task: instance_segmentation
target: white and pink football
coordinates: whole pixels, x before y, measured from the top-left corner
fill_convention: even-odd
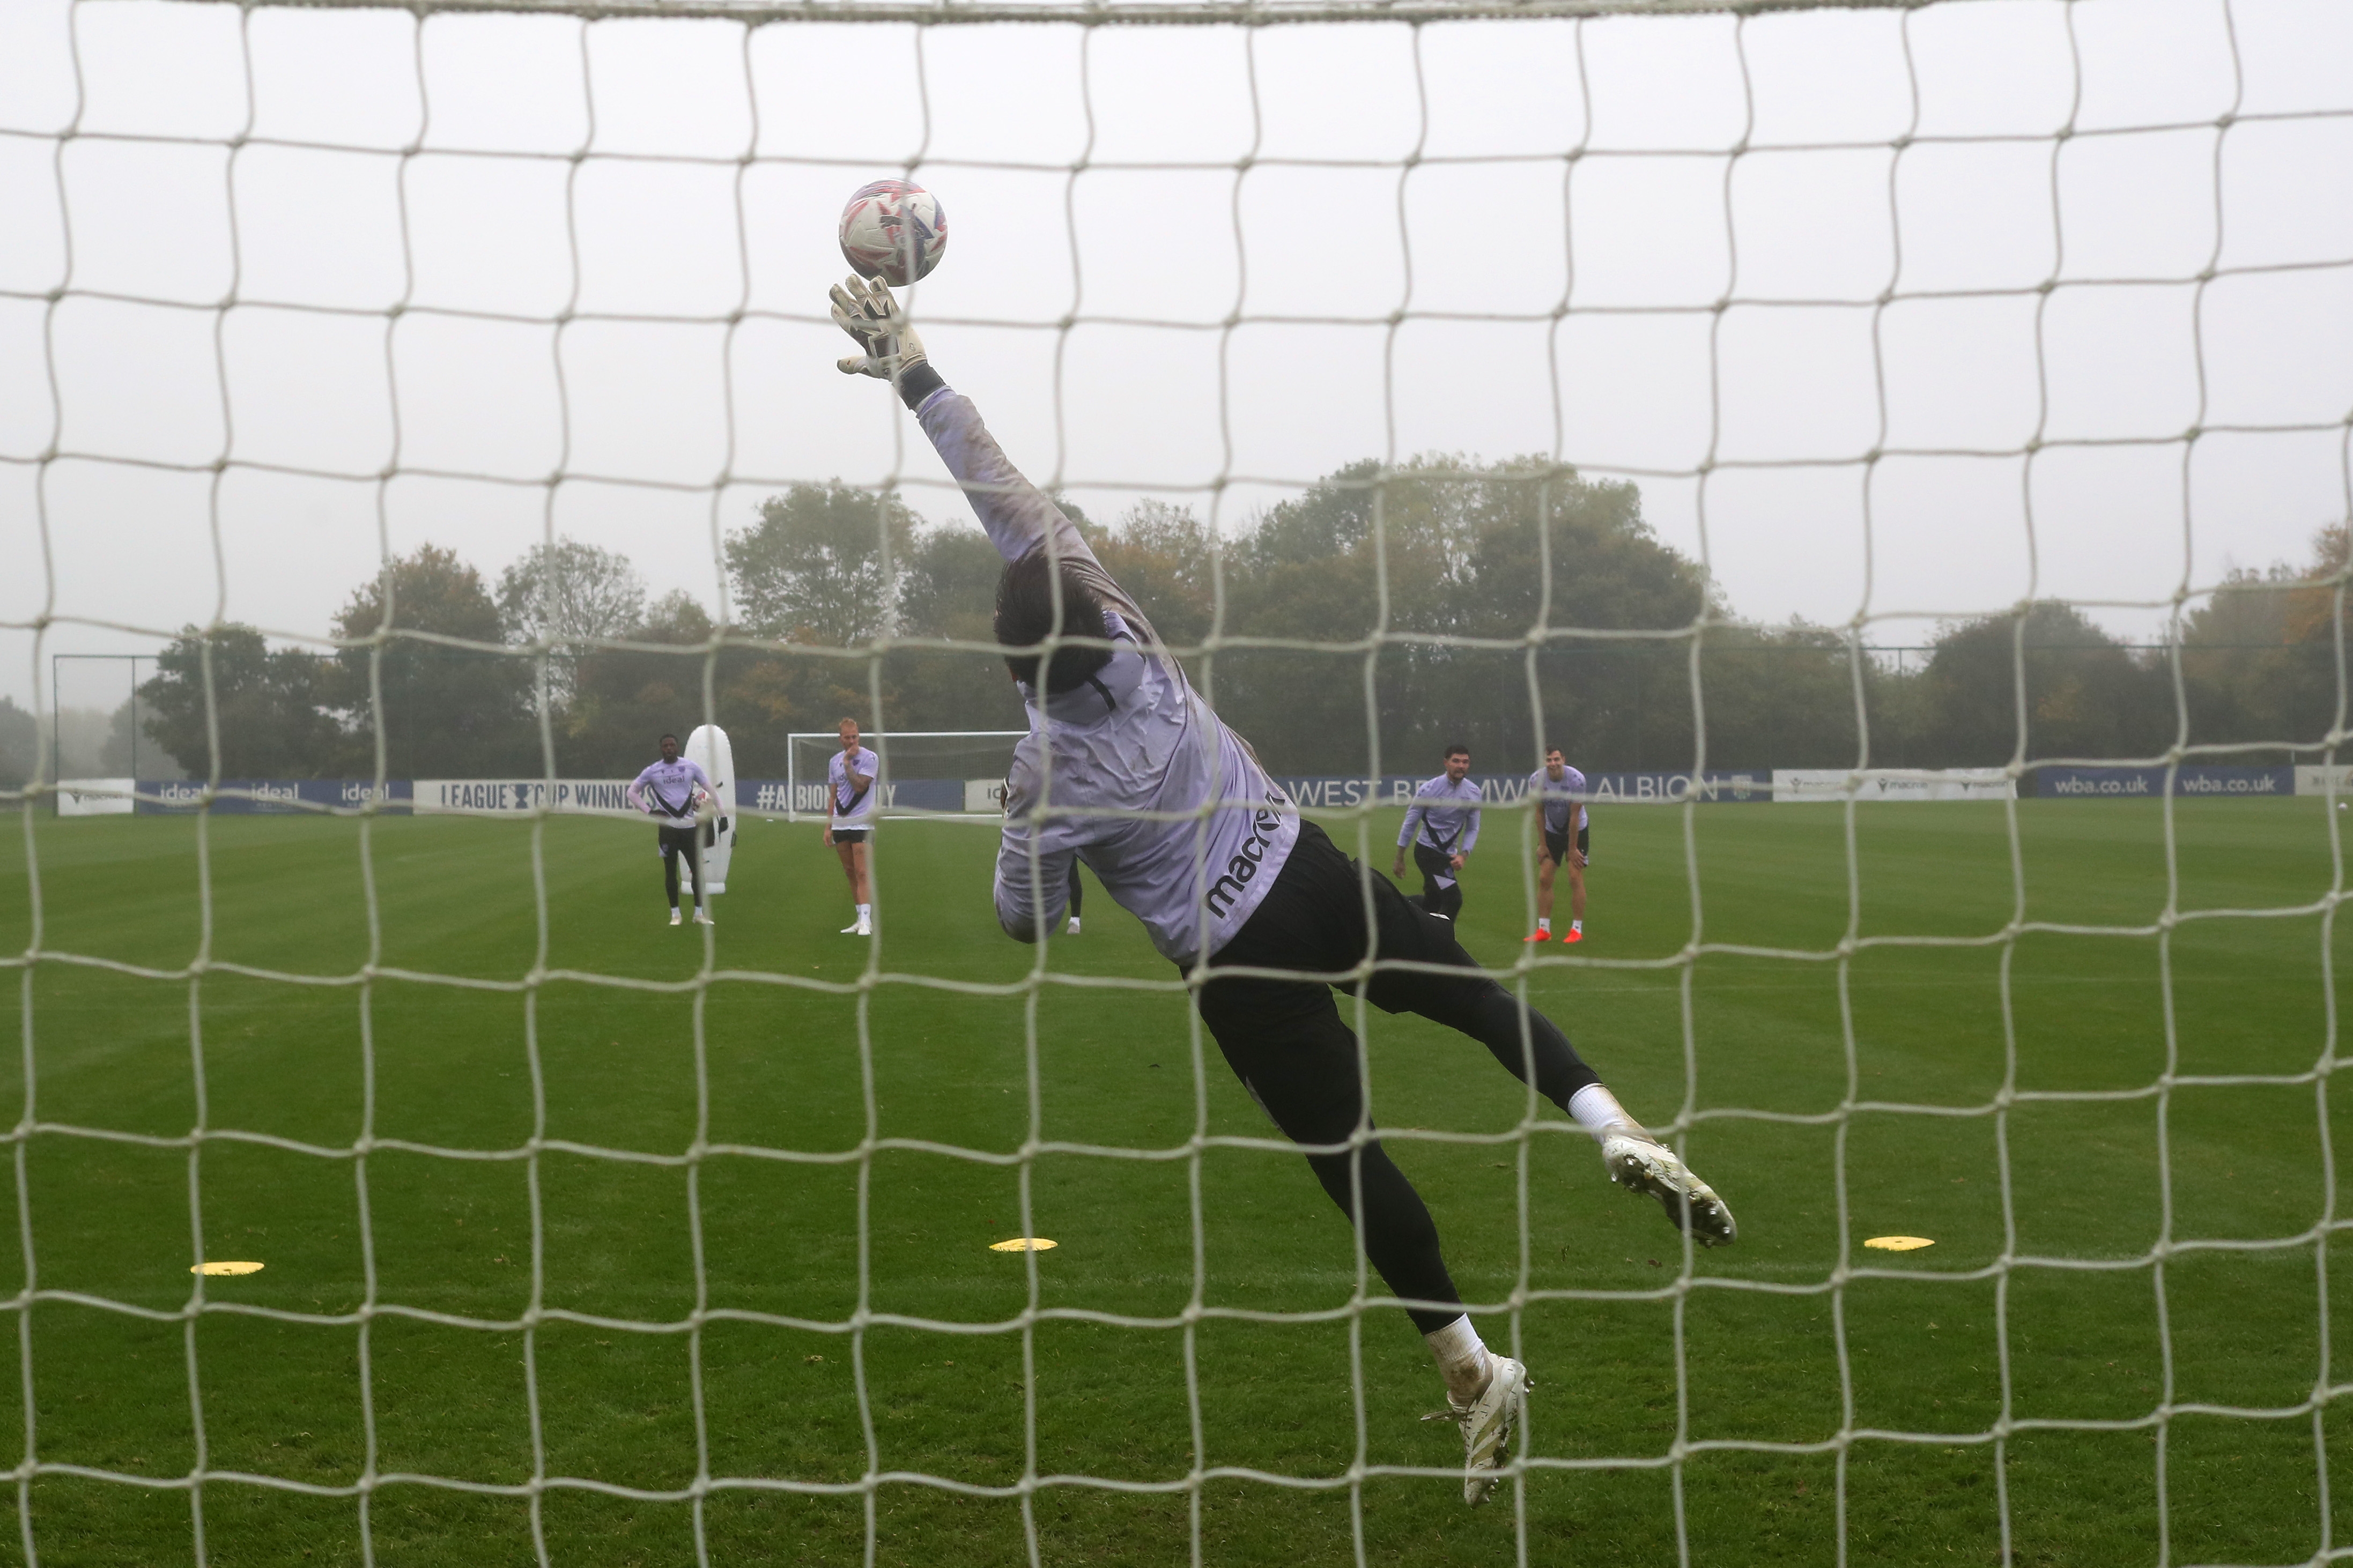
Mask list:
[[[872,181],[854,194],[842,211],[838,236],[843,258],[861,279],[881,278],[893,286],[904,286],[931,273],[944,255],[947,237],[945,216],[937,198],[923,187],[900,178]]]

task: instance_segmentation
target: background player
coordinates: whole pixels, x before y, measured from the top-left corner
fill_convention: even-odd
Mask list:
[[[627,797],[634,807],[657,817],[659,849],[662,861],[671,926],[681,924],[679,899],[679,858],[687,859],[697,923],[714,924],[707,910],[702,883],[698,796],[709,797],[712,783],[700,764],[680,756],[680,743],[675,734],[666,733],[659,738],[660,761],[648,765],[628,786]]]
[[[1580,942],[1587,899],[1584,877],[1590,826],[1583,796],[1588,784],[1580,771],[1567,766],[1560,748],[1547,749],[1544,765],[1529,776],[1530,795],[1539,801],[1542,846],[1539,852],[1536,931],[1523,941],[1532,942],[1550,940],[1556,867],[1567,866],[1571,885],[1572,920],[1569,931],[1559,937],[1564,943]]]
[[[1065,908],[1071,867],[1081,851],[1110,895],[1142,921],[1158,951],[1199,982],[1196,1005],[1230,1067],[1274,1122],[1303,1150],[1319,1183],[1356,1225],[1366,1257],[1422,1331],[1446,1380],[1450,1415],[1463,1426],[1466,1502],[1481,1503],[1503,1464],[1526,1388],[1526,1368],[1482,1345],[1447,1270],[1428,1207],[1368,1131],[1356,1035],[1342,1019],[1332,993],[1370,952],[1377,963],[1364,994],[1386,1012],[1411,1011],[1468,1033],[1598,1139],[1613,1178],[1654,1196],[1704,1245],[1734,1240],[1734,1222],[1720,1198],[1629,1117],[1556,1026],[1478,971],[1447,923],[1411,905],[1389,881],[1365,874],[1270,780],[1249,746],[1219,720],[1068,518],[1009,464],[969,400],[945,386],[885,285],[853,279],[832,291],[835,319],[865,352],[839,362],[842,371],[892,379],[1008,563],[998,582],[994,630],[1022,691],[1029,726],[1009,769],[994,895],[1001,928],[1022,942],[1043,941]],[[1233,974],[1236,967],[1291,972],[1290,977]],[[1076,641],[1038,651],[1060,632]]]
[[[1458,879],[1479,836],[1482,791],[1466,779],[1471,759],[1466,746],[1458,743],[1446,748],[1443,773],[1420,785],[1400,831],[1391,877],[1403,877],[1409,844],[1425,882],[1419,903],[1431,913],[1451,921],[1459,914],[1463,900]]]
[[[1074,856],[1071,864],[1069,881],[1067,906],[1068,918],[1065,934],[1075,935],[1082,933],[1082,910],[1083,889],[1079,863]]]
[[[879,818],[872,785],[879,773],[879,757],[860,744],[859,724],[850,717],[839,721],[840,749],[828,762],[828,820],[824,843],[836,850],[853,894],[855,919],[841,933],[861,936],[872,935],[869,835]]]

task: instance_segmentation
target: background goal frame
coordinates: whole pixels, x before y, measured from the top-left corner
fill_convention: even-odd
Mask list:
[[[872,743],[884,772],[877,779],[878,786],[891,783],[891,760],[887,743],[895,740],[951,739],[979,740],[999,738],[1016,742],[1027,734],[1027,731],[866,731],[860,729],[861,744]],[[839,746],[838,731],[791,731],[786,736],[787,797],[784,820],[792,823],[823,819],[818,814],[803,814],[797,811],[797,744],[802,742],[822,742]],[[909,814],[886,811],[883,816],[918,815],[928,819],[944,815],[928,812]],[[991,817],[973,813],[971,820],[994,821]]]

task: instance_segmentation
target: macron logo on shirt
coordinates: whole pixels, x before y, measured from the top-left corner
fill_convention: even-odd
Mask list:
[[[1280,830],[1282,816],[1269,805],[1261,805],[1254,814],[1251,835],[1230,858],[1225,872],[1208,889],[1205,901],[1210,915],[1221,917],[1230,910],[1241,896],[1244,886],[1254,879],[1275,834]]]

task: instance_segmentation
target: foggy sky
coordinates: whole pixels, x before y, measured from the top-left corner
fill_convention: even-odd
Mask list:
[[[313,638],[384,552],[445,543],[491,576],[550,530],[628,552],[658,593],[681,586],[719,607],[714,539],[791,479],[899,481],[925,518],[973,526],[934,457],[884,387],[833,370],[849,343],[822,315],[839,204],[860,183],[913,169],[948,211],[947,260],[911,298],[935,361],[1035,479],[1060,481],[1099,519],[1154,493],[1239,531],[1267,504],[1355,458],[1542,454],[1636,481],[1660,536],[1708,565],[1735,611],[1758,620],[1873,618],[1870,641],[1919,643],[1946,617],[2050,595],[2101,602],[2110,627],[2156,637],[2176,592],[2306,551],[2315,530],[2346,516],[2353,376],[2353,7],[2308,0],[1952,0],[1917,11],[1233,28],[788,25],[277,10],[138,0],[10,0],[0,18],[0,617],[1,693],[31,701],[45,512],[58,614],[142,627],[52,626],[38,655],[129,649],[216,615]]]

